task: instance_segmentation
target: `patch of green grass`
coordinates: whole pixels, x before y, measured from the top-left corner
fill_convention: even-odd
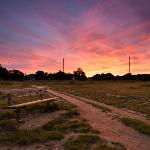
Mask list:
[[[76,106],[68,102],[60,101],[57,103],[57,104],[59,108],[59,109],[63,109],[67,111],[71,111],[76,108]]]
[[[125,146],[122,144],[118,142],[112,142],[114,148],[118,150],[126,150]]]
[[[106,140],[99,137],[100,136],[94,135],[87,134],[83,135],[80,135],[75,138],[73,137],[66,141],[65,140],[64,146],[65,150],[88,150],[86,149],[93,150],[126,150],[126,148],[121,144],[117,142],[116,144],[116,142],[112,142],[112,146],[108,145]]]
[[[7,135],[7,142],[11,144],[17,144],[24,145],[33,143],[38,142],[45,142],[49,140],[60,140],[62,139],[64,135],[58,131],[46,131],[39,129],[34,129],[32,130],[18,130],[14,132],[9,132]]]
[[[101,143],[102,144],[99,144],[94,148],[91,150],[126,150],[126,149],[122,144],[118,143],[115,144],[111,147],[105,144]]]
[[[79,116],[79,113],[77,109],[75,109],[77,108],[73,109],[69,111],[68,111],[65,113],[63,115],[64,118],[73,118],[75,116]]]
[[[25,145],[37,142],[43,142],[55,140],[61,140],[63,137],[66,129],[65,125],[70,121],[68,120],[63,120],[63,123],[65,124],[61,124],[61,121],[55,120],[51,122],[55,123],[53,124],[55,127],[51,130],[44,130],[44,128],[40,128],[28,130],[22,130],[17,128],[16,123],[17,122],[9,121],[9,120],[12,116],[13,118],[15,117],[15,113],[11,111],[7,111],[7,112],[0,113],[0,120],[1,118],[0,125],[0,132],[1,130],[4,131],[0,133],[0,143],[8,145],[11,144],[18,144]],[[64,102],[59,101],[55,101],[50,103],[48,104],[50,105],[44,104],[38,105],[31,107],[26,110],[22,110],[21,113],[22,111],[21,115],[26,115],[27,113],[36,112],[54,111],[61,110],[67,110],[67,112],[63,117],[63,115],[59,118],[65,118],[70,119],[75,115],[77,115],[76,108],[72,104]],[[57,127],[55,126],[58,126],[58,130]]]
[[[28,130],[24,130],[18,129],[15,121],[3,120],[1,121],[0,122],[0,141],[1,143],[10,144],[20,144],[22,145],[29,144],[37,142],[45,142],[49,140],[60,140],[64,137],[63,133],[62,133],[58,131],[46,131],[39,128],[35,129]]]
[[[89,124],[81,120],[82,121],[76,120],[72,120],[74,121],[69,121],[67,124],[67,130],[80,133],[86,133],[92,131],[91,129],[92,129]]]
[[[65,132],[66,128],[65,127],[65,120],[61,119],[63,118],[58,118],[54,120],[53,120],[42,126],[43,129],[48,131],[57,130],[55,131]]]
[[[141,121],[129,118],[121,118],[121,121],[126,125],[135,129],[140,132],[145,134],[150,135],[150,125],[147,124]]]
[[[93,131],[94,132],[90,126],[89,124],[81,120],[67,120],[63,118],[60,118],[56,119],[52,121],[49,122],[42,127],[44,129],[50,131],[54,130],[59,131],[63,133],[72,132],[84,133],[91,132]]]
[[[4,111],[0,112],[0,120],[10,119],[15,118],[15,111],[13,110],[2,110]]]
[[[94,148],[92,149],[95,150],[119,150],[113,147],[110,147],[110,146],[103,144],[105,145],[98,144],[100,145],[98,145]]]
[[[0,123],[0,131],[10,131],[17,130],[17,128],[16,121],[12,120],[1,120]]]
[[[99,136],[93,135],[79,135],[78,137],[74,139],[70,139],[64,143],[64,146],[65,150],[86,150],[91,148],[93,144],[95,144],[101,140]]]

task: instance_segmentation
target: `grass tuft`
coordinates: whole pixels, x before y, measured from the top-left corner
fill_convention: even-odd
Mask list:
[[[17,128],[16,121],[12,120],[1,120],[0,123],[0,131],[8,131],[17,130]]]
[[[100,142],[100,138],[98,136],[92,135],[80,135],[75,139],[71,139],[65,142],[64,145],[65,150],[83,150],[90,149],[94,143],[95,145],[99,140]]]
[[[120,147],[118,146],[111,147],[105,144],[100,144],[93,149],[94,150],[125,150],[127,149],[123,146]]]
[[[63,138],[63,134],[57,131],[46,132],[46,131],[39,129],[34,129],[32,130],[17,130],[16,132],[12,132],[8,133],[7,138],[7,142],[12,143],[10,144],[15,144],[26,145],[37,142],[45,142],[49,140],[61,140]]]
[[[79,113],[77,109],[73,109],[63,114],[64,119],[65,118],[69,118],[67,119],[72,118],[76,116],[79,116]]]
[[[80,133],[95,132],[94,129],[93,131],[89,124],[81,120],[68,120],[61,118],[57,118],[59,119],[56,119],[52,121],[49,122],[42,127],[44,130],[51,131],[53,130],[63,132],[61,133],[75,132]]]
[[[121,121],[126,125],[135,129],[140,132],[145,134],[150,135],[150,125],[147,124],[141,121],[129,118],[121,118]]]

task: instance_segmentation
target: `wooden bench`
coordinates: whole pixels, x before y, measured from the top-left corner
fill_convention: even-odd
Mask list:
[[[14,105],[10,106],[4,106],[0,108],[7,109],[15,109],[16,111],[15,110],[16,114],[16,119],[19,123],[20,119],[20,109],[26,108],[26,107],[38,104],[46,102],[48,106],[49,104],[50,103],[48,102],[53,101],[61,97],[53,97],[51,98],[50,98],[39,100],[28,102]]]
[[[40,98],[43,99],[44,95],[48,95],[48,93],[47,88],[26,88],[24,89],[20,89],[22,90],[16,89],[15,89],[7,91],[4,90],[2,94],[1,94],[3,99],[6,99],[7,101],[7,105],[9,106],[13,104],[14,103],[13,99],[16,97],[21,97],[35,95],[39,94]]]

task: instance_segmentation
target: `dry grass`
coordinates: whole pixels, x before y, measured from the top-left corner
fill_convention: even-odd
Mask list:
[[[8,145],[11,144],[15,145],[18,144],[28,145],[38,142],[42,142],[60,140],[64,138],[66,134],[73,134],[77,133],[79,135],[76,139],[76,136],[68,140],[64,140],[64,148],[71,150],[75,145],[76,150],[87,149],[87,147],[92,150],[92,147],[96,144],[96,149],[100,148],[104,150],[114,150],[112,149],[121,150],[114,147],[109,147],[106,142],[102,142],[102,139],[96,135],[100,134],[90,126],[86,121],[81,119],[79,115],[78,111],[74,105],[66,103],[62,101],[58,101],[60,102],[55,102],[48,107],[44,105],[35,106],[28,109],[28,113],[40,111],[40,113],[44,113],[50,109],[54,111],[61,110],[67,111],[57,119],[49,122],[41,127],[34,129],[27,130],[18,129],[14,122],[9,122],[8,120],[15,117],[14,112],[8,112],[0,113],[0,119],[5,120],[1,122],[0,126],[6,126],[6,131],[1,132],[0,137],[0,143]],[[0,89],[7,89],[9,86],[9,89],[14,88],[20,88],[29,87],[33,85],[46,85],[50,87],[54,88],[58,90],[62,90],[76,95],[83,96],[88,96],[94,95],[94,89],[98,95],[99,91],[100,82],[86,81],[87,82],[58,81],[37,81],[39,82],[34,81],[32,82],[27,81],[25,82],[0,82]],[[24,97],[16,99],[16,103],[20,103],[37,99],[37,95],[32,97]],[[102,107],[101,107],[102,111],[111,111],[107,109]],[[90,90],[92,86],[93,90]],[[93,91],[93,94],[89,93]],[[3,105],[3,101],[0,101],[1,102]],[[92,99],[95,100],[93,96]]]
[[[150,116],[150,82],[134,81],[93,81],[89,80],[84,82],[80,81],[34,81],[14,82],[7,81],[5,82],[0,82],[0,89],[20,88],[29,87],[33,85],[41,85],[48,86],[57,90],[58,90],[70,93],[75,95],[84,97],[89,98],[93,100],[102,102],[116,107],[120,107],[125,108],[139,112],[146,114]]]

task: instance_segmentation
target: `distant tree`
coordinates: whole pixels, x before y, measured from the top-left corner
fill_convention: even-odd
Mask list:
[[[113,80],[114,78],[114,77],[111,73],[107,73],[105,74],[101,74],[101,78],[104,80]]]
[[[38,80],[44,80],[45,75],[44,71],[37,71],[35,74],[35,79]]]
[[[47,80],[54,80],[53,74],[51,73],[49,73],[47,78],[49,79]]]
[[[72,80],[73,78],[73,74],[69,73],[61,72],[63,71],[58,71],[58,72],[51,74],[53,73],[48,74],[48,79],[51,80]]]
[[[86,80],[87,78],[84,71],[83,72],[82,68],[76,68],[78,69],[73,72],[74,74],[73,75],[75,80]]]
[[[25,79],[28,80],[35,80],[35,74],[27,74],[29,75],[25,75]]]
[[[110,73],[105,73],[107,74],[101,73],[103,74],[97,74],[92,77],[93,80],[114,80],[115,79],[114,75],[113,75]]]
[[[137,74],[139,75],[134,75],[134,77],[136,80],[149,81],[150,81],[150,74]]]
[[[18,70],[11,70],[9,71],[10,79],[13,80],[21,80],[25,79],[24,73]]]
[[[74,74],[69,73],[65,74],[65,76],[66,80],[73,80],[73,75]]]
[[[123,81],[124,80],[132,80],[133,78],[132,74],[130,73],[128,73],[122,76]]]
[[[50,79],[48,77],[48,73],[46,71],[44,74],[44,79],[46,80]]]
[[[9,72],[5,67],[4,69],[0,63],[0,80],[8,80],[9,78]]]
[[[54,74],[55,81],[56,80],[64,80],[65,78],[65,73],[61,71],[58,71],[58,72]]]
[[[92,79],[93,80],[101,80],[101,75],[99,74],[97,74],[93,76]]]

